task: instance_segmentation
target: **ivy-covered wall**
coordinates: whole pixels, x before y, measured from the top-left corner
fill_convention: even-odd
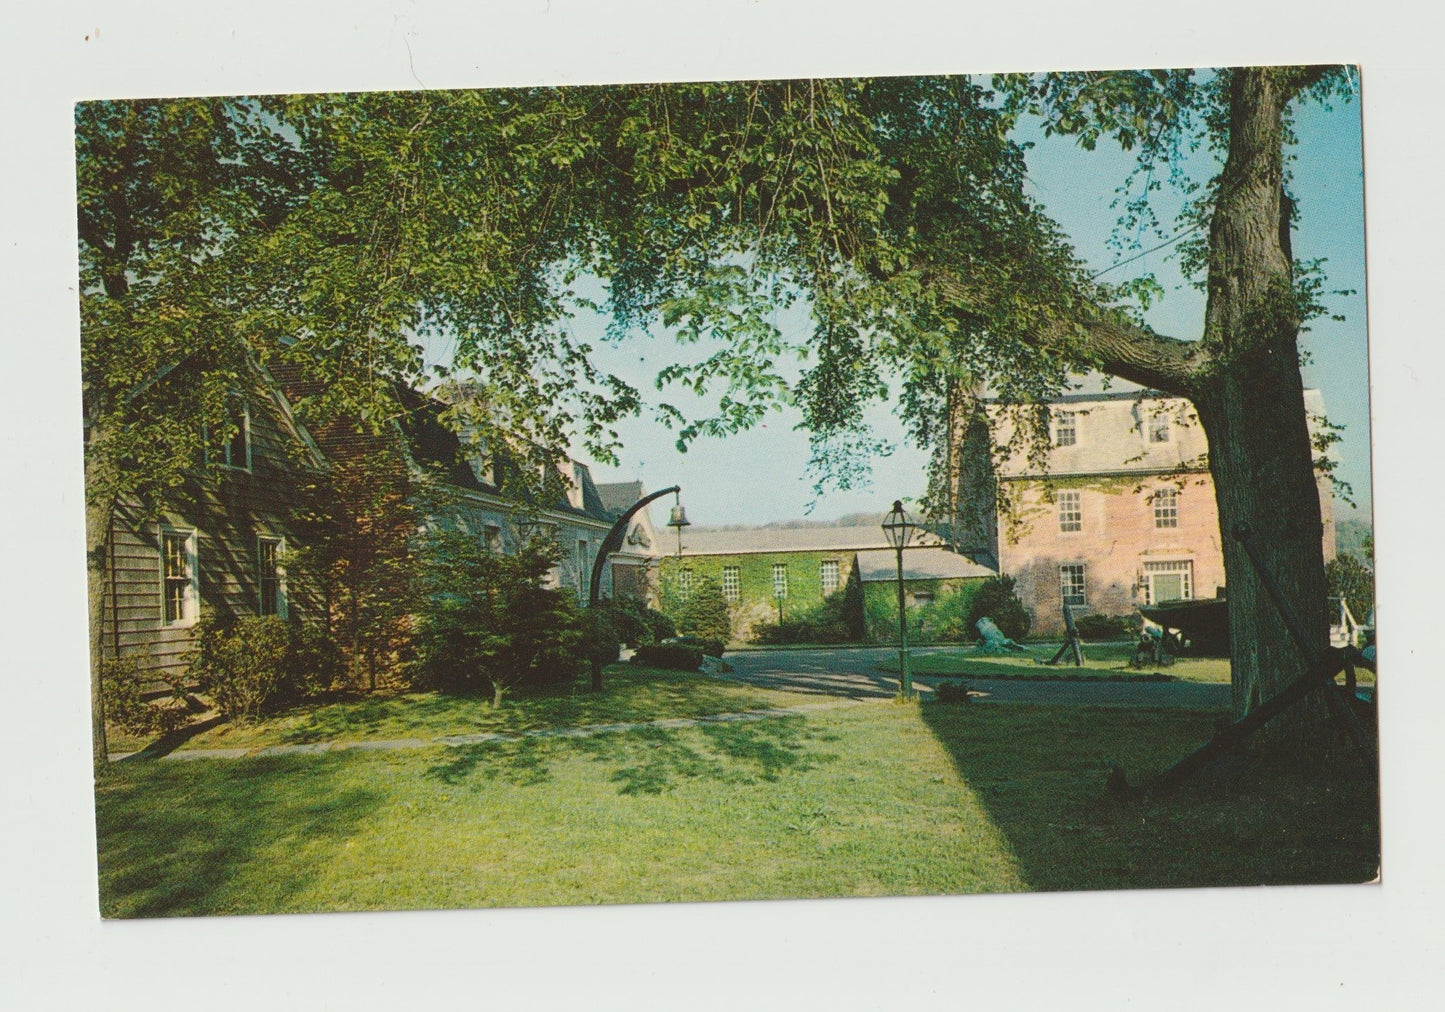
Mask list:
[[[984,582],[984,578],[958,579],[904,580],[908,635],[910,644],[945,642],[967,642],[977,638],[967,621],[973,599]],[[863,584],[863,596],[866,640],[871,643],[892,645],[898,643],[899,621],[896,582],[875,581]]]
[[[778,621],[779,609],[773,588],[773,565],[780,564],[787,566],[787,593],[782,602],[782,616],[786,619],[803,614],[818,607],[823,602],[822,563],[829,560],[838,564],[839,592],[853,576],[855,551],[802,551],[683,556],[680,566],[677,556],[665,556],[661,561],[661,594],[664,605],[680,591],[679,571],[690,571],[693,582],[709,577],[725,588],[724,571],[725,567],[738,567],[738,592],[736,600],[730,600],[734,640],[749,640],[755,625]]]

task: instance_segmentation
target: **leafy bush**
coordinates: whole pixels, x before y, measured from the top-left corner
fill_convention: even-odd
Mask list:
[[[1009,576],[999,576],[984,581],[970,603],[967,625],[970,630],[975,630],[977,621],[984,617],[990,618],[1005,636],[1017,641],[1027,636],[1031,625],[1031,619],[1015,592],[1015,579]]]
[[[580,646],[583,656],[588,660],[604,666],[616,662],[620,656],[621,638],[618,629],[615,612],[603,606],[586,609],[582,614],[582,634]]]
[[[675,642],[639,646],[632,659],[633,664],[683,671],[696,671],[701,667],[704,655],[697,647]]]
[[[851,582],[843,592],[833,594],[811,609],[780,622],[758,624],[753,631],[753,642],[766,645],[788,645],[802,643],[838,643],[853,642],[862,638],[863,616],[863,595],[857,584]]]
[[[968,704],[970,700],[968,682],[955,680],[942,681],[936,686],[934,698],[937,703],[959,703]]]
[[[633,596],[622,596],[603,605],[612,622],[621,642],[631,647],[655,643],[676,636],[677,631],[672,622],[665,614],[650,607],[643,601]]]
[[[291,634],[286,621],[276,616],[244,618],[232,621],[205,620],[200,627],[197,652],[188,672],[206,695],[210,696],[221,713],[230,718],[243,720],[255,717],[279,696],[284,672],[291,655]]]
[[[699,650],[706,656],[721,658],[725,650],[726,644],[721,640],[700,639],[696,637],[680,637],[662,642],[666,645],[681,645],[695,648]]]
[[[142,675],[136,656],[119,657],[102,660],[99,674],[104,712],[107,722],[131,734],[151,734],[171,731],[183,724],[189,715],[184,708],[157,705],[144,699],[144,685],[157,679],[155,675]],[[184,695],[180,681],[166,679],[172,691],[172,700],[178,700]]]
[[[680,604],[675,619],[676,633],[704,640],[727,641],[731,638],[731,615],[728,603],[717,580],[710,577],[702,577],[692,588],[686,600]]]
[[[1081,639],[1089,641],[1106,641],[1131,639],[1137,637],[1143,621],[1138,615],[1109,616],[1098,614],[1087,614],[1075,617],[1075,624]]]
[[[570,593],[543,585],[557,561],[558,549],[548,538],[534,538],[512,556],[490,552],[474,537],[451,531],[430,532],[424,544],[419,572],[419,610],[415,638],[417,653],[413,682],[449,692],[479,692],[490,689],[494,706],[500,706],[505,692],[524,684],[564,682],[576,677],[586,665],[583,620]],[[594,639],[590,648],[602,650],[600,642]]]

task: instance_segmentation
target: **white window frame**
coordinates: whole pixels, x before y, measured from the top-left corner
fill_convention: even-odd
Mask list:
[[[740,598],[740,566],[734,565],[724,565],[721,571],[721,586],[724,599],[730,602],[737,602]]]
[[[1170,443],[1172,439],[1172,420],[1167,410],[1158,410],[1144,419],[1144,434],[1146,443],[1153,445],[1162,445]],[[1155,437],[1162,434],[1162,438]]]
[[[693,570],[689,567],[683,567],[679,572],[679,589],[681,598],[685,601],[690,597],[693,586]]]
[[[841,583],[841,574],[840,563],[836,560],[821,560],[819,572],[822,593],[825,597],[837,591]],[[828,576],[831,572],[831,582]]]
[[[271,615],[284,619],[289,618],[286,571],[283,559],[286,551],[286,543],[284,537],[265,535],[257,535],[257,585],[258,591],[257,614],[262,616]],[[275,611],[267,612],[265,587],[266,579],[265,556],[265,547],[267,543],[275,545],[275,572],[276,588]]]
[[[1072,608],[1087,608],[1087,564],[1080,562],[1061,564],[1059,568],[1061,600]],[[1077,588],[1077,593],[1070,592]],[[1077,581],[1073,578],[1077,574]]]
[[[590,574],[591,568],[590,561],[590,543],[585,539],[578,538],[577,543],[577,561],[578,565],[577,584],[577,592],[580,600],[585,602],[588,598],[590,587]]]
[[[1050,425],[1052,445],[1056,448],[1078,445],[1080,432],[1079,425],[1080,412],[1069,410],[1056,410],[1051,413]],[[1064,432],[1068,432],[1068,441],[1063,440],[1063,436]]]
[[[1069,534],[1082,532],[1083,524],[1082,493],[1078,490],[1062,490],[1055,493],[1060,533]]]
[[[1163,488],[1155,490],[1151,498],[1153,510],[1154,524],[1155,529],[1177,529],[1179,525],[1179,494],[1177,489],[1171,488]]]
[[[788,575],[786,563],[772,563],[772,578],[773,598],[778,599],[786,599],[788,595]]]
[[[1182,586],[1183,596],[1178,600],[1193,600],[1193,559],[1174,559],[1170,560],[1153,560],[1144,562],[1142,568],[1142,584],[1145,606],[1156,603],[1152,577],[1156,575],[1179,574],[1183,575]]]
[[[220,447],[218,453],[212,456],[210,434],[203,426],[203,441],[207,461],[230,469],[248,472],[252,472],[253,458],[251,431],[251,419],[248,403],[243,401],[240,405],[238,434],[241,438],[244,449],[244,461],[238,464],[233,460],[232,439],[226,440]]]
[[[160,623],[163,628],[185,628],[195,625],[199,618],[200,604],[198,552],[198,534],[196,530],[161,525],[159,529],[158,542],[159,579],[161,600]],[[168,618],[168,581],[173,578],[167,576],[167,538],[178,538],[183,540],[187,580],[181,602],[181,615],[175,619]]]

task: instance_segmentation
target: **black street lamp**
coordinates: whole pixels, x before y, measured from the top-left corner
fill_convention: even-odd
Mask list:
[[[913,698],[913,693],[906,634],[905,588],[903,575],[902,552],[911,539],[916,526],[904,511],[900,500],[894,502],[892,510],[888,515],[882,525],[887,542],[896,551],[898,593],[899,631],[900,696],[905,699]]]

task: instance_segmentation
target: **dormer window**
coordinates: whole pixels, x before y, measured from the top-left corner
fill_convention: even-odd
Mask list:
[[[1077,413],[1072,411],[1055,411],[1052,418],[1053,438],[1054,447],[1074,446],[1077,442]]]
[[[243,403],[235,405],[228,420],[228,424],[231,434],[220,446],[213,449],[209,439],[206,440],[208,462],[220,464],[231,468],[250,471],[252,467],[249,408]]]
[[[1170,439],[1170,419],[1166,413],[1160,412],[1150,417],[1147,424],[1147,438],[1149,443],[1154,444],[1168,443]]]

